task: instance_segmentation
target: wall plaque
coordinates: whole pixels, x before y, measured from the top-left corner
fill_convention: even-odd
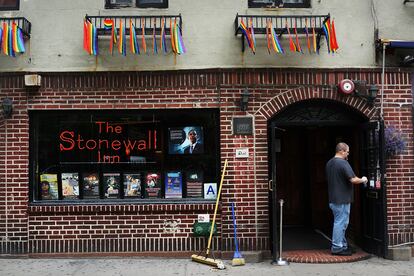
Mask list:
[[[252,135],[253,133],[253,118],[251,117],[246,117],[233,117],[232,123],[233,131],[233,135]]]

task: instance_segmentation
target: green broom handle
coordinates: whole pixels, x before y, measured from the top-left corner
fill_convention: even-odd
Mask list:
[[[210,247],[212,239],[214,228],[216,216],[218,208],[219,200],[223,183],[227,165],[227,160],[226,158],[224,165],[222,173],[221,178],[219,189],[217,196],[215,208],[213,218],[211,227],[210,232],[208,243],[206,251],[206,256],[208,256],[209,255]]]

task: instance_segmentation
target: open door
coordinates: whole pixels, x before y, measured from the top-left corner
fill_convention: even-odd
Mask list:
[[[375,122],[370,122],[364,125],[361,134],[361,155],[361,170],[362,174],[367,176],[369,181],[361,190],[361,202],[362,248],[366,251],[373,254],[384,257],[387,249],[387,232],[386,209],[386,194],[384,156],[384,124],[382,120]]]

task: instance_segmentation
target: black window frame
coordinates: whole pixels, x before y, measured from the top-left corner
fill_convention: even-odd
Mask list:
[[[274,5],[270,5],[265,3],[256,3],[252,0],[248,0],[248,8],[268,8],[272,7],[279,8],[310,8],[310,0],[303,0],[303,3],[294,3],[296,4],[290,3],[283,3],[283,0],[272,0],[273,4]]]
[[[40,189],[41,185],[39,180],[40,172],[36,172],[42,166],[39,162],[39,154],[43,152],[39,145],[39,141],[42,131],[40,123],[43,129],[49,124],[45,124],[45,118],[51,117],[58,121],[59,117],[66,117],[74,111],[62,110],[33,110],[29,112],[30,149],[29,154],[29,181],[30,185],[29,200],[31,204],[86,204],[108,202],[118,203],[129,202],[178,203],[212,201],[203,197],[192,197],[187,194],[187,180],[183,179],[191,171],[201,171],[203,178],[203,183],[218,183],[220,174],[220,144],[219,109],[189,109],[178,111],[174,109],[158,110],[136,110],[110,111],[93,109],[95,110],[77,110],[76,114],[83,113],[84,116],[108,114],[115,119],[121,115],[150,115],[164,113],[158,118],[165,118],[160,122],[155,123],[156,129],[163,130],[159,135],[161,148],[152,155],[161,156],[158,160],[156,165],[137,165],[141,168],[123,168],[122,163],[113,168],[109,163],[104,163],[92,165],[97,168],[86,167],[70,169],[66,168],[61,171],[60,165],[47,167],[43,173],[57,174],[58,190],[58,199],[48,199],[42,198]],[[104,192],[103,173],[120,173],[121,180],[126,174],[140,174],[142,181],[148,172],[158,172],[161,180],[161,198],[147,198],[143,193],[141,197],[125,197],[124,190],[124,183],[122,179],[118,196],[113,198],[106,198]],[[168,128],[179,128],[184,126],[199,126],[207,130],[204,134],[204,147],[209,147],[201,154],[189,155],[168,153]],[[165,198],[165,182],[166,172],[180,171],[182,178],[182,198]],[[77,173],[79,184],[79,196],[75,198],[64,198],[62,194],[62,173]],[[93,173],[99,174],[99,196],[84,198],[83,179],[86,173]],[[140,185],[143,189],[144,182]]]
[[[12,6],[4,6],[0,5],[0,10],[19,10],[20,8],[20,0],[16,0],[16,5]]]

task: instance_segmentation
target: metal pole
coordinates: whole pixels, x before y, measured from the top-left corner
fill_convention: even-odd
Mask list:
[[[283,199],[281,199],[279,200],[280,206],[280,225],[279,246],[279,258],[277,262],[277,265],[282,266],[289,265],[289,262],[285,260],[283,260],[282,255],[282,230],[283,212],[283,203],[284,203]]]

